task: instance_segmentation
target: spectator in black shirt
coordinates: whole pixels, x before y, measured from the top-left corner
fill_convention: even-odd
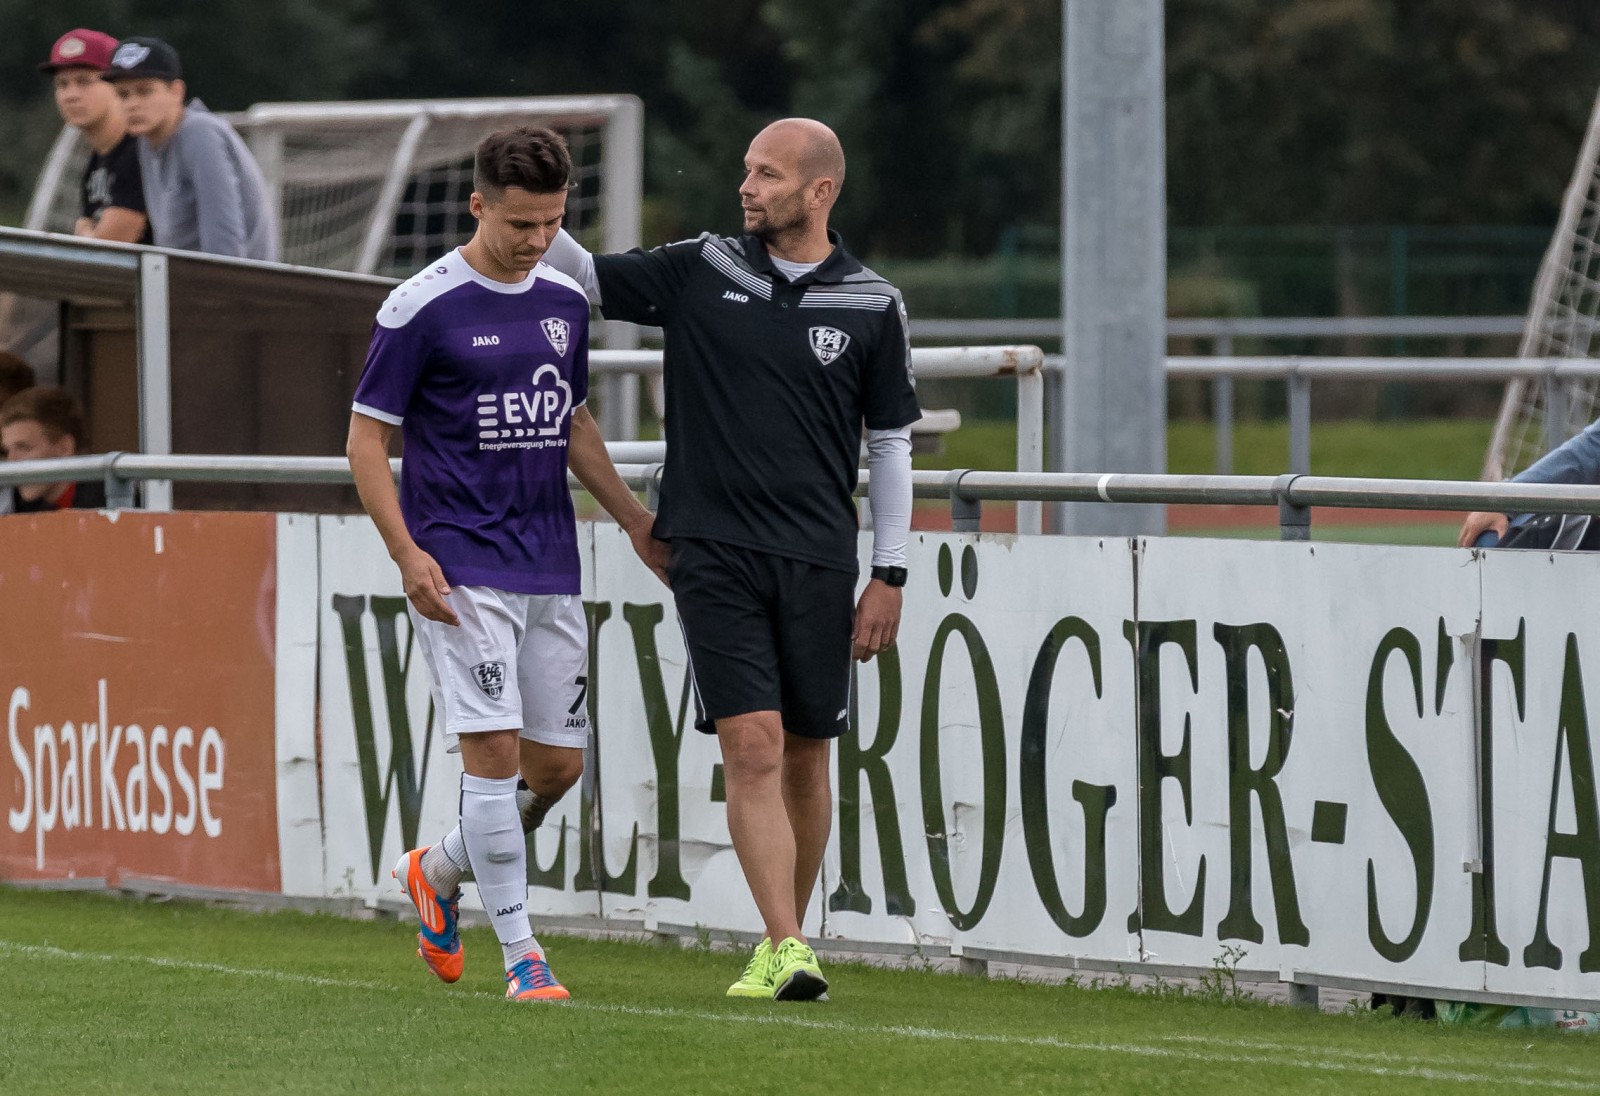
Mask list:
[[[82,414],[75,399],[64,388],[39,386],[27,389],[0,405],[0,445],[7,461],[39,460],[79,455],[87,450],[87,437]],[[69,509],[96,509],[105,506],[106,500],[103,484],[97,481],[75,482],[26,483],[16,488],[15,513],[30,513]]]
[[[93,151],[80,184],[81,214],[74,226],[75,235],[132,243],[151,243],[153,238],[146,211],[136,140],[128,131],[120,101],[113,86],[102,79],[119,42],[102,32],[78,28],[69,32],[56,41],[48,61],[38,67],[52,77],[56,102],[64,122],[81,130]]]

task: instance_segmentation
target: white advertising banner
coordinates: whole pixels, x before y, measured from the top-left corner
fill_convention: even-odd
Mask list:
[[[1436,812],[1457,812],[1482,821],[1482,836],[1475,864],[1472,933],[1460,933],[1460,949],[1484,960],[1489,990],[1600,1001],[1600,807],[1597,803],[1594,698],[1600,699],[1600,626],[1590,594],[1600,587],[1600,557],[1592,553],[1488,552],[1481,562],[1483,601],[1481,660],[1483,748],[1478,783],[1440,795]]]
[[[1466,798],[1475,773],[1470,653],[1479,600],[1477,569],[1468,552],[1337,544],[1149,540],[1141,542],[1139,572],[1140,682],[1160,700],[1141,704],[1141,891],[1145,949],[1151,958],[1205,968],[1228,946],[1246,968],[1347,975],[1383,969],[1388,980],[1482,988],[1482,966],[1457,962],[1456,949],[1470,922],[1470,878],[1460,869],[1473,844],[1470,815],[1428,808],[1427,789],[1451,789]]]
[[[806,930],[847,941],[1208,969],[1219,960],[1239,968],[1453,990],[1600,1000],[1600,817],[1587,705],[1600,642],[1579,591],[1596,581],[1600,559],[1353,545],[916,534],[897,649],[857,669],[851,730],[834,753],[836,820]],[[697,731],[683,643],[669,591],[642,566],[615,525],[581,527],[592,651],[588,694],[597,738],[583,786],[567,795],[532,841],[530,908],[537,916],[597,916],[643,924],[751,931],[761,926],[728,835],[717,741]],[[317,518],[322,850],[319,876],[291,870],[288,849],[306,846],[305,780],[279,797],[298,819],[282,823],[286,885],[368,899],[392,886],[388,869],[405,847],[437,840],[454,822],[460,762],[443,750],[394,569],[366,519]],[[280,627],[280,671],[305,677],[305,620]],[[305,585],[303,532],[290,522],[279,563]],[[303,685],[279,684],[280,722],[307,709]],[[278,748],[286,781],[306,743]]]

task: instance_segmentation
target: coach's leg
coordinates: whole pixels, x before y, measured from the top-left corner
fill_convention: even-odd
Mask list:
[[[794,883],[796,925],[803,927],[810,897],[814,891],[830,833],[833,809],[830,779],[831,740],[810,738],[786,733],[782,777],[783,799],[796,847]]]
[[[790,937],[804,939],[795,916],[796,837],[785,805],[784,772],[785,734],[778,711],[762,711],[716,720],[716,727],[723,757],[728,823],[732,840],[753,897],[764,922],[766,936],[776,943]]]

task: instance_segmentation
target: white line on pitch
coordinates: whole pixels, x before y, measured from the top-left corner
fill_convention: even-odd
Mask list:
[[[1600,1083],[1415,1066],[1392,1067],[1367,1064],[1360,1059],[1390,1059],[1367,1051],[1322,1048],[1322,1057],[1306,1057],[1303,1048],[1260,1042],[1258,1047],[1291,1050],[1290,1056],[1250,1052],[1250,1041],[1198,1036],[1169,1036],[1164,1041],[1186,1041],[1197,1046],[1234,1047],[1247,1053],[1228,1053],[1149,1044],[1077,1041],[1053,1037],[978,1033],[906,1026],[866,1026],[792,1016],[726,1013],[578,1002],[552,1007],[681,1021],[754,1024],[828,1031],[849,1036],[873,1035],[940,1041],[1016,1046],[1147,1057],[1167,1057],[1224,1064],[1266,1065],[1385,1077],[1409,1077],[1439,1081],[1586,1091],[1600,1090]],[[73,951],[50,945],[33,945],[0,940],[0,954],[89,962],[140,963],[161,968],[260,979],[316,987],[391,992],[404,988],[387,983],[251,968],[166,957]],[[449,996],[502,1001],[501,995],[478,991],[450,990]],[[1446,1058],[1452,1064],[1480,1067]],[[1329,1054],[1353,1059],[1344,1062]]]

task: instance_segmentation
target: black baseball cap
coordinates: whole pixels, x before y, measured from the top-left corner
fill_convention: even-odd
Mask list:
[[[170,82],[182,78],[181,64],[177,52],[163,40],[152,37],[131,37],[123,40],[112,55],[109,66],[102,74],[102,78],[109,81],[150,77]]]

